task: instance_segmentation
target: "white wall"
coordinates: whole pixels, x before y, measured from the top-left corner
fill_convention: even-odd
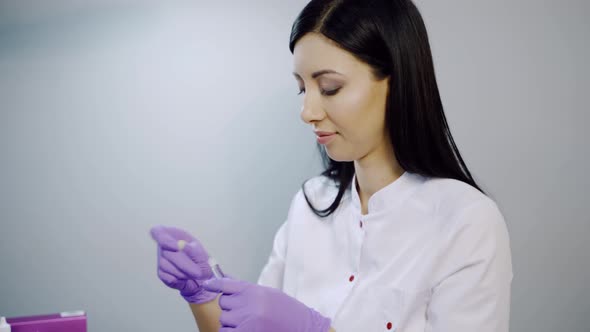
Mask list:
[[[299,120],[300,102],[287,44],[292,22],[307,1],[236,1],[213,4],[203,1],[89,1],[34,1],[0,0],[0,314],[10,316],[80,309],[88,311],[90,330],[196,330],[191,314],[181,298],[160,283],[155,272],[155,247],[148,234],[149,227],[162,222],[191,230],[232,274],[254,282],[267,257],[274,233],[285,217],[290,200],[304,179],[319,172],[319,161],[310,129]],[[590,168],[588,134],[582,127],[590,122],[586,100],[589,84],[588,2],[569,0],[558,2],[525,0],[508,2],[430,1],[417,1],[429,30],[441,93],[453,134],[473,174],[504,210],[511,234],[515,273],[512,314],[512,331],[581,331],[590,326],[590,268],[586,238],[590,230],[588,180],[584,171]]]

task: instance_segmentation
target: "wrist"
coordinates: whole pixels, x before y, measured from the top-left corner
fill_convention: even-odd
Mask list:
[[[179,291],[181,295],[188,303],[195,304],[199,304],[209,302],[215,299],[218,294],[213,292],[210,292],[206,290],[201,286],[201,282],[195,280],[193,285],[197,287],[189,287],[182,289]]]
[[[207,291],[203,289],[200,289],[200,290],[193,294],[187,295],[181,293],[181,295],[188,303],[195,304],[200,304],[212,301],[216,298],[218,294]]]

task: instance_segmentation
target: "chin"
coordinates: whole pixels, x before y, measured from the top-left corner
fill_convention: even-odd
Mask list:
[[[325,150],[328,156],[333,160],[339,162],[347,162],[354,161],[355,159],[353,155],[349,153],[345,153],[340,151],[333,151],[335,150],[325,146]]]

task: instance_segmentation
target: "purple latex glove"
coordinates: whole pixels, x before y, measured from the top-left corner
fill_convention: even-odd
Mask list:
[[[323,316],[313,309],[277,289],[272,288],[233,279],[224,278],[210,280],[203,283],[203,288],[209,291],[222,293],[219,302],[222,312],[220,318],[221,328],[218,332],[278,332],[326,332],[330,330],[331,320]]]
[[[200,286],[204,282],[214,276],[208,263],[209,255],[199,241],[187,232],[181,229],[173,227],[159,225],[153,227],[150,231],[152,237],[158,244],[157,258],[158,272],[158,276],[162,282],[171,288],[179,290],[184,299],[188,302],[197,304],[211,301],[216,298],[217,294],[213,292],[206,291]],[[179,251],[179,241],[181,240],[185,242],[184,248]]]

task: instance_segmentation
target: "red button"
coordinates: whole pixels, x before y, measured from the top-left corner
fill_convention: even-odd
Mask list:
[[[351,275],[349,279],[349,280],[351,283],[354,279],[354,275]]]
[[[393,323],[389,322],[387,324],[387,329],[390,330],[392,329],[392,324]]]

